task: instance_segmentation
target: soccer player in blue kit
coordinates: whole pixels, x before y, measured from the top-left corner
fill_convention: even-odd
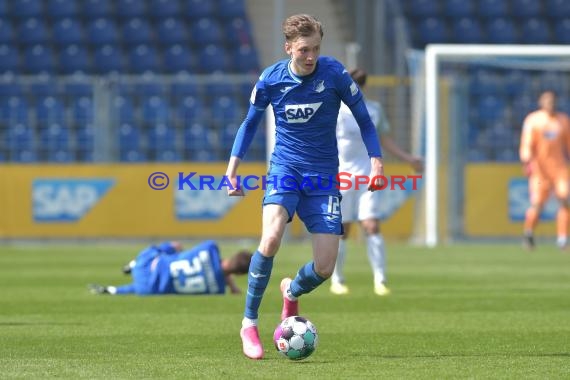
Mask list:
[[[241,293],[234,280],[233,275],[247,274],[252,254],[247,251],[241,251],[227,259],[222,259],[218,245],[213,240],[207,240],[184,252],[179,242],[166,242],[148,247],[141,251],[138,256],[123,268],[123,272],[132,275],[132,283],[121,286],[112,286],[90,285],[91,293],[119,295],[130,294],[145,295],[168,294],[184,294],[188,295],[209,294],[224,294],[227,286],[233,294]]]
[[[259,306],[270,278],[274,258],[280,245],[286,225],[297,213],[312,236],[313,260],[301,267],[294,279],[284,278],[280,286],[283,297],[282,319],[298,313],[298,298],[316,288],[332,275],[335,264],[339,243],[339,236],[343,234],[340,210],[340,195],[336,178],[339,166],[336,133],[336,124],[341,101],[348,105],[357,120],[371,163],[369,190],[382,186],[383,164],[379,139],[359,89],[341,63],[331,57],[319,56],[323,30],[320,22],[310,15],[301,14],[291,16],[284,21],[285,50],[291,59],[280,61],[264,70],[252,91],[248,113],[236,136],[226,174],[232,186],[227,188],[229,196],[244,196],[243,190],[238,185],[238,167],[250,144],[266,107],[272,105],[276,122],[276,141],[270,164],[262,211],[262,234],[259,246],[252,258],[249,269],[245,311],[240,334],[244,354],[251,359],[262,359],[264,353],[257,326]],[[280,178],[295,179],[296,186],[281,186]],[[322,183],[331,178],[333,183]]]

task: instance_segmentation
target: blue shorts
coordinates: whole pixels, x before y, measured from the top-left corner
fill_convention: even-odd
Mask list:
[[[283,206],[288,212],[290,223],[296,212],[310,233],[325,233],[339,235],[343,235],[342,220],[340,205],[341,197],[336,174],[321,173],[312,171],[302,170],[271,163],[269,172],[266,178],[265,191],[263,205],[276,204]]]

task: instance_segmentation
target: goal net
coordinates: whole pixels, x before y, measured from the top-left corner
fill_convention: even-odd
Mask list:
[[[522,233],[522,222],[528,202],[527,183],[518,161],[518,148],[523,118],[530,112],[536,109],[538,96],[544,89],[557,92],[559,110],[570,113],[570,46],[520,45],[444,45],[427,45],[425,52],[412,52],[408,59],[412,80],[412,114],[416,134],[421,136],[421,148],[425,156],[424,188],[416,220],[415,239],[428,246],[459,240],[480,239],[502,240],[518,238]],[[543,210],[537,236],[555,236],[554,222],[556,203],[552,200]]]

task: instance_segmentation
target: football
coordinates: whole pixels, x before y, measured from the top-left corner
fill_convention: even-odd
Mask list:
[[[274,340],[275,346],[278,352],[287,358],[293,360],[301,360],[310,356],[316,349],[318,342],[318,335],[317,330],[314,324],[305,318],[298,316],[292,316],[283,320],[276,328],[274,332]]]

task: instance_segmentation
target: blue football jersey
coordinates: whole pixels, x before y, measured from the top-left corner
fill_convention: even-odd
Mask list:
[[[272,162],[286,166],[290,165],[319,172],[336,174],[338,170],[338,155],[336,133],[336,124],[341,101],[350,106],[360,100],[362,95],[358,87],[342,64],[332,57],[320,56],[314,72],[309,75],[301,77],[294,74],[290,68],[288,60],[280,61],[264,70],[254,88],[251,95],[250,102],[257,110],[264,110],[270,104],[272,105],[276,122],[275,148],[271,158]]]
[[[226,285],[225,278],[221,265],[221,260],[217,244],[213,241],[205,241],[189,250],[174,254],[157,254],[152,261],[145,260],[148,266],[144,274],[147,278],[137,278],[138,271],[133,270],[134,281],[136,292],[140,294],[224,294]],[[134,269],[140,264],[137,257],[137,263]]]

